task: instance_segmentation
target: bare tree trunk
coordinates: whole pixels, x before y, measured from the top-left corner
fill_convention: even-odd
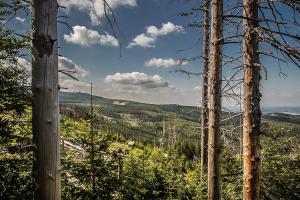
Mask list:
[[[203,47],[203,70],[202,91],[201,112],[201,156],[200,160],[201,170],[201,177],[203,177],[203,175],[206,169],[207,165],[207,154],[208,132],[208,84],[209,62],[209,7],[210,1],[208,0],[203,0],[204,6],[203,5],[204,13],[204,23],[203,32],[204,36]]]
[[[221,151],[220,140],[220,133],[221,111],[221,99],[222,87],[221,89],[222,81],[222,52],[223,40],[222,42],[223,34],[223,0],[212,0],[211,7],[211,39],[210,62],[210,105],[209,120],[208,159],[208,199],[212,200],[216,200],[220,199],[220,155]]]
[[[93,85],[91,82],[90,93],[90,102],[91,120],[90,124],[91,148],[91,163],[92,187],[92,196],[95,197],[96,189],[96,183],[95,166],[95,150],[94,132],[93,128],[94,124],[93,125],[94,120],[93,97]]]
[[[35,184],[34,191],[35,200],[56,200],[60,199],[60,144],[58,116],[59,112],[58,101],[58,65],[57,42],[57,0],[34,0],[32,8],[33,38],[32,63],[32,90],[33,94],[32,117],[32,123],[33,141],[35,145],[34,155],[33,170]]]
[[[259,25],[257,20],[250,20],[258,18],[258,0],[243,0],[244,14],[244,34],[243,47],[244,69],[244,105],[243,128],[243,160],[244,164],[243,171],[244,172],[243,179],[243,200],[252,200],[259,199],[260,187],[260,146],[259,141],[261,117],[260,104],[260,96],[261,96],[259,87],[260,81],[260,75],[259,48],[258,33],[256,32]]]

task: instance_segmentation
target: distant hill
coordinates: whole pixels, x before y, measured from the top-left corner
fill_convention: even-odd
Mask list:
[[[292,115],[300,115],[300,107],[292,106],[288,107],[290,106],[286,106],[284,107],[263,107],[262,109],[263,113],[282,113]]]
[[[156,104],[150,104],[137,102],[118,99],[111,99],[93,95],[93,104],[105,107],[109,107],[111,111],[118,113],[129,113],[133,114],[139,113],[139,117],[142,112],[144,116],[148,115],[153,117],[154,116],[171,116],[185,120],[193,122],[199,122],[200,114],[200,108],[193,106],[187,106],[172,104],[164,104],[160,105]],[[300,107],[263,107],[262,110],[264,114],[263,117],[263,121],[281,122],[297,124],[300,124]],[[90,95],[86,93],[80,93],[60,92],[59,98],[61,104],[67,104],[90,105]],[[223,115],[228,115],[228,113],[224,112]],[[152,119],[158,119],[157,117]]]
[[[266,121],[276,122],[287,123],[300,124],[300,115],[283,113],[278,113],[274,112],[276,113],[268,113],[263,115],[263,119]]]
[[[194,121],[195,122],[199,121],[200,113],[198,107],[191,106],[187,106],[172,104],[166,104],[162,105],[142,103],[138,102],[124,100],[116,99],[110,99],[93,95],[93,103],[96,105],[100,105],[104,107],[109,107],[113,109],[113,110],[117,112],[121,110],[125,111],[129,111],[150,112],[164,115],[168,114],[173,115],[177,115],[177,117],[181,117],[190,121]],[[59,98],[61,104],[90,104],[91,98],[89,94],[83,93],[78,93],[60,92]]]
[[[84,93],[79,93],[81,92],[76,93],[66,92],[61,92],[60,91],[59,96],[60,103],[73,104],[89,104],[90,102],[90,94]],[[93,99],[94,103],[99,104],[110,104],[113,100],[102,97],[96,96],[93,95]]]

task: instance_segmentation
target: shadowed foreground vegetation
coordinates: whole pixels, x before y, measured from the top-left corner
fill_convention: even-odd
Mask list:
[[[94,160],[91,155],[91,142],[90,123],[91,116],[87,106],[83,102],[69,103],[61,106],[60,132],[64,142],[61,144],[62,160],[62,199],[206,199],[206,181],[200,181],[199,158],[199,136],[196,128],[198,115],[198,110],[192,107],[188,107],[172,105],[153,105],[130,102],[125,106],[115,105],[113,99],[111,104],[102,105],[95,100],[94,133]],[[299,142],[300,125],[295,122],[297,116],[283,115],[277,118],[265,116],[263,127],[263,133],[261,142],[262,148],[262,199],[299,199],[300,165]],[[31,110],[25,106],[17,113],[12,111],[0,116],[3,124],[6,118],[6,129],[1,128],[0,185],[0,199],[32,199],[33,184],[32,177],[32,150],[30,117],[31,119]],[[224,135],[222,142],[222,195],[224,199],[241,199],[242,183],[242,161],[239,153],[240,147],[238,134],[229,136]],[[176,141],[171,138],[168,145],[168,134],[173,133],[173,124],[176,124]],[[229,123],[223,124],[223,127],[232,127],[239,121],[234,119]],[[93,189],[92,177],[94,174],[96,181]],[[163,137],[163,120],[165,125],[165,137]],[[135,141],[134,145],[127,145],[131,141]],[[92,158],[94,162],[94,169],[91,164]],[[290,121],[285,120],[290,116]],[[137,121],[133,125],[132,121]]]

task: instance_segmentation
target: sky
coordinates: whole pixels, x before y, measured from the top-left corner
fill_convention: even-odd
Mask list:
[[[102,0],[93,0],[94,4],[89,0],[59,0],[59,4],[67,7],[59,10],[59,16],[68,16],[68,18],[62,17],[58,19],[69,24],[69,28],[63,23],[58,23],[59,59],[59,69],[74,70],[74,76],[80,80],[78,82],[62,74],[60,76],[60,85],[65,88],[64,91],[75,92],[88,92],[90,83],[94,83],[94,94],[105,97],[159,104],[200,105],[201,89],[201,77],[195,76],[188,77],[184,74],[175,72],[179,67],[194,72],[201,72],[201,60],[179,62],[183,58],[192,58],[200,55],[202,50],[201,42],[196,42],[202,38],[201,31],[187,27],[188,23],[201,20],[201,16],[189,17],[182,17],[178,14],[189,9],[192,4],[183,0],[107,0],[114,12],[118,26],[115,26],[115,32],[119,41],[115,38],[109,25],[104,16]],[[300,106],[300,69],[290,64],[284,65],[281,70],[287,77],[279,76],[280,69],[277,62],[273,60],[261,58],[268,71],[267,80],[263,79],[261,83],[262,93],[262,106]],[[22,13],[18,13],[16,18],[9,24],[23,34],[30,30],[30,17]],[[238,47],[232,47],[224,46],[224,54],[233,55],[239,51]],[[224,99],[224,106],[237,106],[232,101]],[[20,57],[20,63],[30,69],[30,64]],[[224,77],[229,77],[232,70],[224,69]]]

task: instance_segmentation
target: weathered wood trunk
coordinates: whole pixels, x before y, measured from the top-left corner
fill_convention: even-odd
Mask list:
[[[252,20],[258,18],[258,0],[243,0],[244,10],[244,15],[245,19],[243,20],[244,28],[243,50],[244,68],[244,91],[243,98],[244,102],[243,107],[244,107],[243,124],[243,161],[244,165],[243,170],[243,200],[254,200],[259,199],[260,189],[260,146],[259,141],[261,117],[260,104],[260,98],[261,96],[259,87],[260,81],[260,71],[259,52],[258,54],[259,46],[258,35],[256,31],[259,25],[257,20]]]
[[[209,114],[208,105],[208,84],[209,62],[209,11],[210,5],[209,7],[210,1],[208,0],[203,0],[203,4],[204,4],[203,8],[204,20],[203,32],[204,36],[203,41],[203,53],[202,57],[203,57],[202,86],[202,90],[201,111],[201,152],[200,164],[201,168],[201,176],[202,178],[205,172],[206,172],[207,164],[207,154],[208,132],[208,112]]]
[[[58,65],[57,42],[57,0],[34,0],[32,8],[33,50],[32,48],[32,90],[33,94],[32,117],[32,122],[33,142],[35,146],[33,166],[33,172],[35,184],[34,189],[34,198],[37,200],[59,200],[61,195],[60,192],[60,144],[58,116],[59,112],[58,99]]]
[[[212,0],[211,7],[211,38],[210,61],[210,102],[209,123],[208,156],[208,199],[215,200],[220,199],[220,155],[221,151],[220,138],[221,107],[222,79],[222,57],[223,35],[223,0]]]

